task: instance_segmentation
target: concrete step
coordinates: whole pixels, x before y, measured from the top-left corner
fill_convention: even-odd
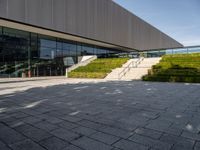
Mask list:
[[[121,79],[124,80],[141,80],[144,75],[148,74],[148,70],[152,68],[152,66],[158,63],[160,63],[158,62],[162,59],[160,58],[146,58],[136,67],[138,68],[131,68],[129,72],[127,72],[125,76]]]
[[[126,73],[127,74],[120,79],[121,80],[140,80],[143,76],[147,74],[149,69],[151,69],[151,67],[159,62],[161,58],[144,58],[142,62],[135,68],[136,67],[131,66],[130,70]],[[108,80],[119,80],[119,73],[121,73],[124,69],[125,68],[134,62],[135,62],[139,59],[131,59],[120,68],[117,68],[112,71],[105,79]]]
[[[111,73],[107,75],[105,79],[108,80],[118,80],[119,76],[119,72],[120,74],[124,69],[125,68],[134,61],[137,61],[137,59],[132,59],[128,60],[125,64],[123,64],[121,68],[119,68],[113,69]]]
[[[152,69],[150,68],[133,68],[121,79],[124,80],[138,80],[142,79],[143,76],[147,74],[149,69]]]

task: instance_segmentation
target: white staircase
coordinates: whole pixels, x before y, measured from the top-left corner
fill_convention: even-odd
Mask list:
[[[143,58],[131,59],[120,68],[117,68],[112,71],[105,79],[108,80],[140,80],[142,77],[143,76],[147,74],[149,69],[151,69],[152,66],[158,63],[161,59],[160,57],[158,58]]]
[[[138,59],[130,59],[129,61],[124,64],[121,68],[117,68],[113,70],[112,71],[111,73],[107,75],[105,79],[108,80],[119,80],[119,74],[125,69],[129,67],[127,66],[130,66],[133,62],[137,60]]]
[[[144,58],[144,60],[135,68],[131,68],[129,72],[125,73],[127,74],[120,79],[123,80],[141,80],[141,79],[144,75],[148,74],[148,70],[151,69],[152,66],[158,63],[160,63],[158,62],[162,59],[160,57],[158,58]]]

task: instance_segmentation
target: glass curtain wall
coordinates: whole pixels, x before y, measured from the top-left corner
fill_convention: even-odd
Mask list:
[[[5,77],[8,73],[11,77],[16,77],[20,76],[22,72],[27,71],[30,64],[29,63],[29,52],[30,38],[30,34],[27,32],[25,32],[8,28],[1,28],[0,47],[0,74],[5,75]]]
[[[59,76],[65,74],[65,69],[79,62],[82,56],[89,55],[96,55],[99,57],[104,58],[109,57],[113,57],[117,54],[121,53],[121,51],[116,51],[112,49],[105,48],[87,44],[70,41],[49,36],[42,35],[14,29],[3,27],[0,26],[0,77],[16,77],[27,76],[31,77],[44,76]]]

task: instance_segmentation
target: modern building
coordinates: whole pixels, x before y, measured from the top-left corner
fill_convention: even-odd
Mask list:
[[[23,73],[24,73],[30,76],[45,76],[64,75],[65,69],[73,64],[78,62],[80,56],[87,55],[96,55],[99,57],[110,57],[116,54],[123,52],[139,51],[157,49],[162,49],[182,47],[182,45],[173,39],[149,24],[120,6],[111,0],[0,0],[0,77],[19,77]]]

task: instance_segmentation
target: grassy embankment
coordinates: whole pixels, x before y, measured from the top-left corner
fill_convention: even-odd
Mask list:
[[[129,58],[104,58],[100,59],[97,59],[93,61],[89,64],[86,66],[80,67],[70,72],[68,76],[69,76],[69,78],[100,78],[105,78],[112,70],[113,69],[120,67],[129,60],[127,59]]]
[[[148,75],[144,76],[143,79],[145,81],[152,81],[171,82],[181,82],[196,83],[200,83],[200,53],[196,53],[194,54],[185,54],[167,55],[163,56],[162,60],[158,64],[153,66],[151,70],[148,71]]]

